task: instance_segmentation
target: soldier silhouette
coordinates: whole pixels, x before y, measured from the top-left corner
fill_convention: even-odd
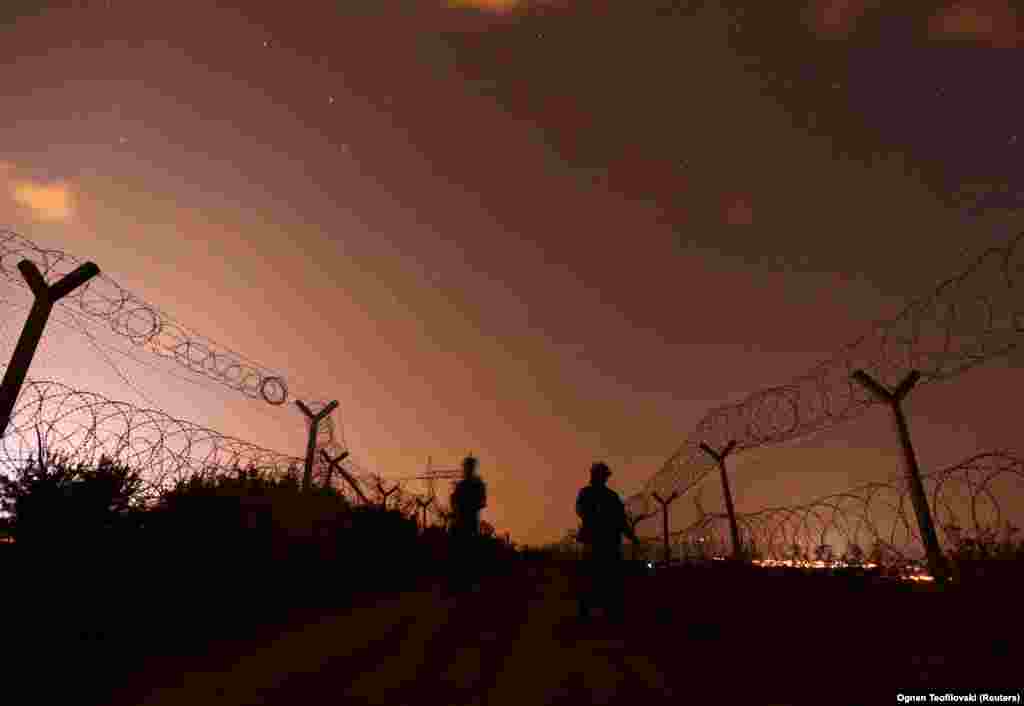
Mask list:
[[[624,504],[618,494],[607,486],[607,480],[612,473],[605,462],[596,462],[590,469],[591,483],[581,489],[577,497],[576,511],[582,522],[578,537],[585,547],[582,569],[584,580],[579,593],[579,616],[584,619],[589,618],[593,608],[599,605],[604,608],[610,618],[621,620],[624,616],[624,595],[622,538],[625,534],[635,543],[638,539],[628,521]]]
[[[456,485],[451,497],[451,508],[453,513],[452,536],[454,553],[451,579],[452,589],[462,590],[479,587],[477,577],[480,559],[477,552],[480,534],[480,513],[487,503],[485,482],[477,475],[478,460],[471,455],[464,458],[462,466],[463,477]]]

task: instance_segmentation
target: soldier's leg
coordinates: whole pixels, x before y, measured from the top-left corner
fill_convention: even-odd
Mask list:
[[[609,592],[608,597],[609,615],[612,619],[619,620],[624,619],[625,607],[625,565],[620,546],[611,555],[609,559]]]
[[[472,532],[468,538],[467,559],[466,565],[467,571],[466,584],[467,590],[472,590],[475,592],[479,590],[484,567],[483,568],[482,536],[477,532]]]
[[[459,587],[461,591],[468,591],[471,587],[474,568],[474,537],[470,528],[466,528],[461,538],[459,572]]]
[[[578,610],[580,618],[589,618],[593,607],[595,582],[596,580],[594,554],[592,546],[586,545],[583,551],[583,557],[577,562],[576,575],[578,602]]]
[[[465,567],[465,541],[463,528],[456,526],[451,533],[450,549],[449,578],[448,582],[450,593],[458,593],[463,590]]]
[[[593,595],[595,604],[600,605],[603,611],[607,612],[610,606],[611,570],[610,560],[611,549],[606,543],[594,544],[594,584]]]

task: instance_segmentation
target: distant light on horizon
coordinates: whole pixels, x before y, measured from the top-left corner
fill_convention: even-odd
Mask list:
[[[523,3],[522,0],[447,0],[446,6],[451,9],[474,9],[499,13],[508,12],[515,9]]]

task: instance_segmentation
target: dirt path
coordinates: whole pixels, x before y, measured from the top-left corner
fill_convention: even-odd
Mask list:
[[[120,700],[146,706],[196,706],[200,704],[347,704],[384,705],[425,704],[511,706],[525,704],[644,704],[677,702],[665,676],[645,654],[641,646],[611,626],[581,626],[574,620],[575,606],[568,579],[556,571],[540,570],[514,577],[491,579],[480,592],[457,602],[443,596],[437,588],[384,599],[373,608],[324,616],[318,623],[292,629],[273,640],[220,660],[199,660],[188,671],[147,687],[148,693],[122,694]]]
[[[500,706],[526,703],[547,704],[575,704],[652,703],[675,702],[667,678],[644,652],[644,645],[614,626],[597,622],[591,625],[581,625],[575,620],[576,604],[569,584],[563,575],[553,572],[546,575],[544,583],[528,597],[529,620],[524,623],[505,660],[499,667],[494,687],[484,703]]]
[[[700,572],[635,581],[626,625],[614,625],[600,619],[582,625],[577,619],[573,586],[564,568],[535,566],[486,581],[480,592],[451,600],[436,587],[376,598],[353,610],[306,614],[306,623],[257,640],[220,643],[214,652],[156,676],[144,675],[145,684],[119,694],[115,703],[145,706],[356,704],[366,706],[483,706],[720,703],[783,704],[822,703],[892,703],[900,690],[941,685],[958,688],[1018,684],[1019,650],[1014,647],[1021,623],[1008,597],[983,603],[956,601],[947,596],[852,588],[842,583],[713,575]]]

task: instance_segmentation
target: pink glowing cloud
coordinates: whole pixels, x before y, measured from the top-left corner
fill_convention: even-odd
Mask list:
[[[0,190],[19,208],[27,212],[34,220],[48,222],[69,222],[73,219],[75,195],[72,185],[64,181],[47,182],[22,176],[17,166],[8,162],[0,162]]]

